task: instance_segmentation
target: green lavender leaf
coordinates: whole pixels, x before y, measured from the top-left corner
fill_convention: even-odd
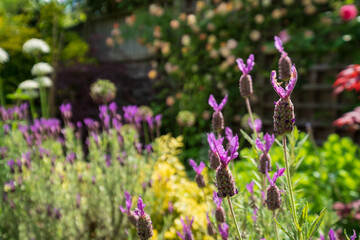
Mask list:
[[[325,207],[320,213],[318,217],[311,223],[310,227],[309,231],[310,230],[307,236],[307,239],[310,239],[316,232],[321,224],[325,214],[327,210]]]
[[[254,140],[244,131],[241,129],[240,130],[240,131],[244,138],[252,145],[254,144]]]
[[[308,213],[308,203],[307,201],[301,212],[299,219],[299,224],[302,229],[304,223],[307,221]]]
[[[274,219],[276,223],[279,227],[290,239],[294,240],[296,239],[292,236],[291,235],[290,233],[285,230],[282,226],[276,219],[275,217]]]

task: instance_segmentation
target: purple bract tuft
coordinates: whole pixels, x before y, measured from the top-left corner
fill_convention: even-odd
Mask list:
[[[223,240],[227,240],[228,238],[229,232],[228,230],[229,226],[225,223],[221,223],[223,224],[219,224],[218,229],[219,227],[219,232]]]
[[[246,66],[245,64],[243,60],[244,59],[238,58],[236,61],[240,70],[244,75],[248,75],[253,68],[254,64],[255,64],[254,59],[254,55],[252,54],[250,54],[248,59],[247,60]]]
[[[267,133],[266,133],[263,139],[265,141],[265,145],[258,137],[256,140],[256,144],[257,148],[258,148],[265,153],[268,153],[271,147],[275,140],[275,136],[274,134],[270,135]]]
[[[225,105],[227,101],[228,95],[225,96],[222,100],[220,104],[217,104],[217,103],[213,95],[211,94],[208,101],[209,105],[213,108],[215,112],[220,112],[222,110]]]
[[[190,158],[189,163],[197,174],[197,175],[201,174],[202,170],[204,169],[205,165],[203,162],[200,162],[199,167],[193,159],[191,159]]]
[[[282,98],[289,98],[296,84],[298,76],[297,75],[297,71],[295,67],[295,65],[293,65],[291,69],[291,77],[288,85],[284,88],[280,86],[282,84],[278,82],[276,78],[276,71],[273,70],[271,73],[271,79],[270,77],[271,83],[272,85],[277,94]]]

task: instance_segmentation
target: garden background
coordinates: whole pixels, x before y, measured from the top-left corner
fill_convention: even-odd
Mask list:
[[[360,111],[358,105],[360,49],[360,17],[357,13],[360,1],[320,0],[103,0],[1,0],[0,5],[0,47],[8,53],[7,61],[0,59],[0,79],[1,91],[0,170],[3,198],[0,208],[0,239],[136,239],[136,230],[118,206],[125,206],[124,190],[135,196],[142,195],[154,227],[154,239],[178,239],[177,231],[182,231],[181,219],[194,215],[193,233],[196,239],[213,239],[207,231],[207,213],[212,198],[214,171],[205,167],[206,188],[199,189],[194,180],[197,174],[189,163],[190,158],[209,165],[209,150],[208,135],[212,130],[213,109],[207,101],[212,93],[218,102],[227,95],[227,102],[222,111],[226,126],[239,136],[240,156],[231,166],[240,193],[245,193],[247,184],[260,178],[252,160],[258,158],[259,150],[255,150],[250,120],[246,103],[239,93],[239,80],[242,74],[236,62],[237,58],[247,59],[250,54],[254,54],[255,65],[251,73],[254,92],[249,98],[255,119],[261,119],[261,133],[273,133],[274,102],[278,99],[270,83],[271,70],[278,69],[279,53],[274,45],[274,36],[279,36],[297,69],[298,79],[292,98],[295,107],[296,129],[289,135],[292,163],[292,175],[295,194],[298,199],[306,198],[311,221],[326,206],[327,212],[316,238],[334,228],[338,233],[359,231],[360,211],[360,172],[359,135]],[[265,224],[261,231],[252,217],[254,213],[249,205],[253,196],[246,193],[237,200],[240,227],[247,237],[259,231],[265,239],[276,239],[267,231],[273,223]],[[32,38],[42,39],[50,50],[37,52],[23,45]],[[272,162],[284,167],[281,143],[277,142],[270,151]],[[299,211],[304,208],[305,200],[298,204]],[[280,238],[288,239],[284,232]]]

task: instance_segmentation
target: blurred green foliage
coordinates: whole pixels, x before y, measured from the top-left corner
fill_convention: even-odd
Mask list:
[[[330,210],[328,214],[329,219],[325,221],[324,228],[328,231],[331,226],[336,223],[337,227],[345,228],[349,231],[356,228],[357,224],[355,220],[349,222],[345,219],[337,222],[339,218],[335,217],[335,213],[331,211],[335,202],[350,203],[360,198],[360,183],[358,180],[360,176],[360,147],[349,138],[342,138],[335,134],[330,135],[322,147],[318,147],[309,140],[304,133],[300,133],[297,138],[293,134],[290,138],[289,147],[294,141],[294,151],[289,151],[292,161],[293,179],[295,192],[298,199],[306,198],[309,204],[309,209],[311,214],[318,214],[325,206]],[[249,159],[251,158],[256,160],[255,154],[252,148],[244,148],[240,152],[241,161],[236,162],[235,167],[236,176],[238,176],[237,182],[239,186],[244,186],[255,178],[258,172],[253,170],[253,165]],[[272,160],[272,168],[276,170],[276,162],[280,167],[284,167],[283,150],[281,146],[275,143],[269,152]]]

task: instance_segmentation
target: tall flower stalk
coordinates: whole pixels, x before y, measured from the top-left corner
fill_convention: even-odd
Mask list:
[[[245,100],[247,108],[251,121],[252,126],[255,126],[255,122],[253,116],[250,103],[249,98],[253,93],[252,78],[250,74],[249,75],[250,72],[253,68],[255,64],[254,59],[254,55],[250,54],[249,58],[247,59],[246,64],[244,63],[243,59],[239,58],[236,61],[240,70],[243,74],[240,79],[239,82],[239,88],[241,96],[245,98]],[[255,138],[257,138],[257,132],[255,128],[256,127],[252,127]]]
[[[286,134],[291,133],[294,127],[295,121],[294,107],[291,101],[290,97],[293,90],[296,84],[297,80],[297,73],[295,65],[288,67],[289,63],[291,64],[291,61],[287,54],[284,50],[282,42],[279,38],[275,36],[275,46],[281,54],[279,65],[280,78],[285,82],[289,78],[288,84],[284,88],[280,85],[283,84],[276,79],[276,71],[272,70],[270,80],[275,92],[279,95],[280,99],[275,103],[275,107],[273,119],[274,119],[274,132],[282,137],[283,148],[286,173],[286,180],[290,201],[291,210],[293,222],[298,226],[298,222],[292,185],[289,160],[287,156]],[[301,232],[299,229],[300,238],[301,240]]]

